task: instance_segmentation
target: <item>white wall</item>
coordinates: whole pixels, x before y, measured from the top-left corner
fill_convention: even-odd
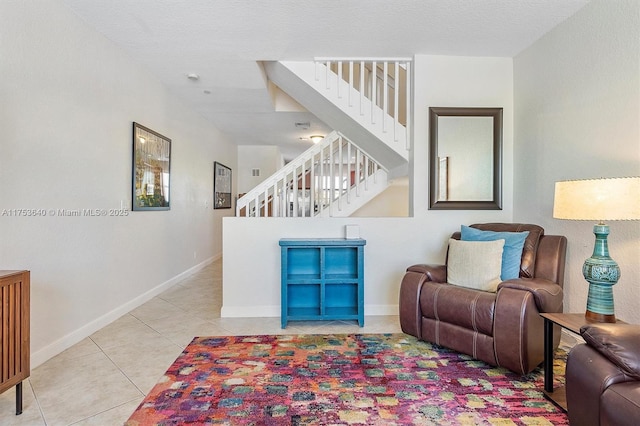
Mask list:
[[[213,160],[219,161],[235,169],[237,150],[219,132],[198,115],[187,110],[150,74],[57,2],[25,1],[0,1],[0,215],[0,269],[27,269],[31,271],[31,330],[32,366],[37,365],[142,303],[189,272],[222,255],[222,215],[233,214],[232,210],[212,210]],[[171,210],[159,212],[131,212],[125,217],[62,217],[52,214],[60,209],[131,209],[132,120],[138,122],[172,139],[171,189]],[[46,217],[19,217],[5,212],[14,209],[44,209]]]
[[[389,186],[381,193],[353,213],[350,217],[409,217],[409,183],[407,178],[397,178],[389,182]]]
[[[337,218],[320,219],[298,218],[228,218],[223,220],[224,247],[223,270],[223,301],[222,316],[255,317],[280,315],[280,249],[278,242],[280,238],[341,238],[345,237],[344,226],[348,224],[357,224],[360,228],[360,236],[368,241],[365,247],[365,315],[384,315],[397,314],[398,289],[404,271],[410,264],[441,261],[445,258],[443,242],[446,238],[444,230],[428,233],[416,232],[414,220],[406,218]]]
[[[448,57],[444,56],[416,56],[414,82],[415,89],[414,100],[414,141],[415,147],[413,161],[414,175],[413,201],[415,216],[421,216],[428,209],[429,203],[428,182],[429,178],[428,155],[428,121],[429,107],[503,107],[503,211],[498,216],[510,221],[513,207],[513,113],[513,67],[511,58]],[[448,211],[441,211],[437,218],[448,216]]]
[[[238,193],[245,193],[251,190],[282,167],[284,164],[280,149],[276,146],[240,145],[237,148],[238,153],[237,180],[237,189]],[[252,168],[260,169],[260,176],[252,176]]]
[[[280,254],[279,239],[290,237],[343,237],[345,224],[360,224],[362,238],[367,240],[365,251],[365,315],[396,314],[400,281],[407,266],[416,263],[443,263],[447,237],[463,224],[496,221],[512,221],[513,84],[511,59],[431,56],[416,56],[414,66],[415,90],[413,174],[413,217],[399,218],[374,218],[354,217],[339,219],[290,218],[286,219],[256,218],[225,218],[223,224],[224,231],[223,286],[223,316],[280,316]],[[504,208],[500,211],[428,211],[428,110],[430,106],[483,107],[504,107]]]
[[[636,0],[594,0],[514,59],[516,127],[515,159],[515,220],[539,223],[550,233],[566,235],[568,239],[568,259],[565,284],[565,312],[581,312],[585,311],[588,286],[581,273],[583,261],[591,255],[594,244],[593,223],[556,220],[552,218],[554,183],[559,180],[640,175],[640,3]],[[609,248],[612,257],[621,267],[621,280],[614,286],[615,316],[628,322],[640,323],[640,222],[610,222]],[[640,194],[628,194],[637,198]]]

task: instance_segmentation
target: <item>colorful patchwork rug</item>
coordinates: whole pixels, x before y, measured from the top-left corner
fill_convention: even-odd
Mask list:
[[[423,342],[405,334],[364,334],[360,335],[283,335],[200,337],[194,339],[126,422],[126,426],[149,425],[218,424],[229,425],[568,425],[567,415],[543,397],[543,371],[539,368],[528,375],[522,376],[441,347]],[[555,365],[556,386],[563,382],[566,351],[558,350]]]

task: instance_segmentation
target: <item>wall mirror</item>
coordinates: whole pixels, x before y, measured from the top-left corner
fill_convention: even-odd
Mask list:
[[[502,210],[502,108],[477,108],[429,107],[430,209],[465,210]]]

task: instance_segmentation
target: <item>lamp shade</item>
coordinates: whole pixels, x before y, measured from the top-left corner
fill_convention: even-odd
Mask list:
[[[559,219],[603,221],[628,220],[640,220],[640,177],[624,177],[622,178],[612,178],[573,180],[556,182],[554,200],[553,217]]]

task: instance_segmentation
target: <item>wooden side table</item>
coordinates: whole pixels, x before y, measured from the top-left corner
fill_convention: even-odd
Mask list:
[[[544,392],[545,397],[567,412],[566,390],[564,386],[554,389],[553,380],[553,370],[554,352],[553,348],[554,332],[554,325],[557,325],[574,333],[579,335],[581,327],[588,324],[593,324],[594,322],[588,321],[583,313],[542,313],[541,315],[544,319]],[[624,323],[623,321],[617,320],[617,323]]]
[[[16,415],[22,414],[22,382],[30,376],[30,271],[0,270],[0,394],[8,389],[15,386],[16,392]]]

